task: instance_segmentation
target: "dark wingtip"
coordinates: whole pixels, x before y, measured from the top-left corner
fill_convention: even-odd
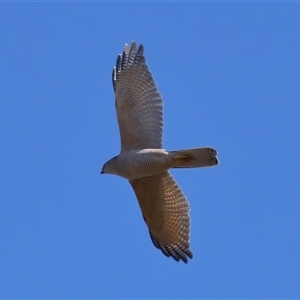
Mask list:
[[[144,48],[142,44],[141,44],[137,47],[136,43],[133,39],[130,45],[126,43],[124,46],[122,54],[119,54],[117,58],[116,65],[113,69],[112,74],[112,80],[114,91],[116,91],[117,84],[120,76],[123,70],[130,64],[134,64],[137,60],[139,61],[144,59],[143,54]]]
[[[183,247],[163,245],[158,239],[154,238],[150,231],[149,232],[150,236],[153,243],[156,248],[161,250],[163,254],[167,257],[172,257],[175,261],[179,262],[181,259],[186,265],[188,262],[188,258],[192,259],[193,257],[193,255],[191,251],[190,250]]]

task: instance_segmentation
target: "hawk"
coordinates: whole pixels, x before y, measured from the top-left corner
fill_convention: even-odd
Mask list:
[[[161,250],[167,257],[171,257],[177,261],[181,260],[186,263],[193,257],[190,247],[190,228],[189,205],[187,200],[177,183],[169,172],[169,168],[188,168],[205,167],[218,165],[217,151],[210,147],[206,147],[172,151],[165,150],[162,145],[163,133],[163,101],[152,76],[146,63],[143,45],[138,46],[133,42],[129,45],[125,44],[123,53],[118,55],[116,65],[113,69],[112,76],[112,81],[115,94],[115,104],[121,140],[121,150],[119,155],[112,158],[104,164],[101,172],[120,176],[128,180],[132,187],[138,200],[143,217],[148,227],[151,239],[155,247]]]

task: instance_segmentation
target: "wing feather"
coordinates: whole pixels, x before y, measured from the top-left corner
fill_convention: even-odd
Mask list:
[[[155,247],[159,249],[168,257],[172,257],[177,261],[181,260],[187,263],[188,259],[193,257],[190,247],[189,238],[190,240],[190,230],[189,205],[187,200],[180,188],[169,172],[166,172],[152,176],[136,179],[130,181],[137,198],[145,221],[149,230],[151,239]]]
[[[137,48],[136,42],[132,42],[130,46],[126,44],[123,53],[118,56],[116,64],[113,70],[112,78],[115,95],[115,104],[121,139],[121,150],[127,150],[151,148],[162,148],[163,122],[163,105],[162,98],[157,89],[156,85],[147,65],[143,53],[143,46],[141,45]]]

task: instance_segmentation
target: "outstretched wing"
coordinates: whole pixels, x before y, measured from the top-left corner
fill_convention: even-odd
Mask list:
[[[189,248],[190,229],[189,206],[187,199],[183,194],[180,188],[169,172],[165,172],[153,176],[130,180],[132,186],[137,198],[145,221],[148,227],[153,244],[159,249],[168,257],[172,257],[177,261],[181,260],[187,263],[188,259],[193,257],[192,253]]]
[[[125,44],[123,53],[118,56],[116,66],[113,70],[112,77],[115,94],[115,103],[121,139],[121,151],[126,150],[152,148],[162,148],[163,120],[163,104],[161,96],[158,91],[155,83],[146,63],[143,53],[143,46],[141,45],[137,48],[136,42],[132,42],[130,46]]]

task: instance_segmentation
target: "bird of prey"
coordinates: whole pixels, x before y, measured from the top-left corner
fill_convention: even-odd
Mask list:
[[[167,257],[171,257],[178,261],[188,262],[188,258],[193,257],[190,247],[190,229],[189,204],[181,189],[168,170],[172,168],[186,168],[205,167],[218,165],[217,153],[215,149],[208,147],[171,151],[165,150],[162,145],[163,131],[163,101],[148,67],[143,53],[144,49],[143,45],[137,46],[134,41],[129,45],[125,44],[123,53],[118,55],[116,63],[112,73],[112,81],[115,94],[115,104],[121,140],[121,150],[119,155],[112,158],[104,164],[101,172],[120,176],[128,180],[136,195],[145,222],[148,227],[151,239],[155,247],[161,250]]]

